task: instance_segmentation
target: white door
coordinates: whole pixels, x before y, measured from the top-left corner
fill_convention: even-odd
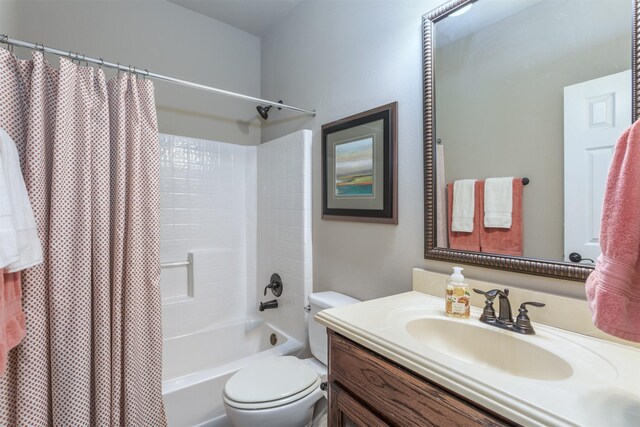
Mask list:
[[[631,70],[569,86],[564,88],[564,260],[568,262],[570,253],[577,253],[584,259],[595,260],[600,253],[599,241],[601,216],[606,180],[615,144],[620,135],[631,123]]]

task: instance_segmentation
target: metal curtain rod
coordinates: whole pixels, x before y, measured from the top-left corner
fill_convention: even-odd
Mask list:
[[[81,54],[69,51],[65,51],[45,46],[39,43],[31,43],[10,38],[8,35],[0,34],[0,43],[22,47],[62,56],[75,60],[89,63],[93,63],[101,66],[148,77],[209,92],[263,104],[272,105],[289,110],[303,112],[315,116],[316,111],[304,109],[289,105],[237,93],[179,79],[150,72],[146,69],[139,69],[135,67],[126,66],[106,61],[101,58],[97,59]]]

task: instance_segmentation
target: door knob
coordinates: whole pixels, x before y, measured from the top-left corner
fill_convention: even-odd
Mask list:
[[[591,263],[595,263],[594,260],[587,258],[582,258],[582,257],[579,253],[575,252],[573,252],[569,255],[569,259],[571,262],[578,263],[582,261],[590,261]]]

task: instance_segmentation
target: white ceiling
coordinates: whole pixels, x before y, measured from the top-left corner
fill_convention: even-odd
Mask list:
[[[279,23],[301,0],[167,0],[170,2],[190,10],[221,21],[240,29],[260,37],[264,36],[268,31]]]

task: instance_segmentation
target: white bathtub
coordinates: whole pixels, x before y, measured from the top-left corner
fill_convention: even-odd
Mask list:
[[[303,349],[302,343],[286,335],[273,327],[258,320],[250,320],[219,326],[188,335],[164,340],[163,359],[163,394],[169,427],[213,426],[224,425],[225,413],[222,395],[225,383],[237,370],[261,358],[284,355],[294,355]],[[276,345],[270,344],[270,338],[273,333],[277,339]]]

